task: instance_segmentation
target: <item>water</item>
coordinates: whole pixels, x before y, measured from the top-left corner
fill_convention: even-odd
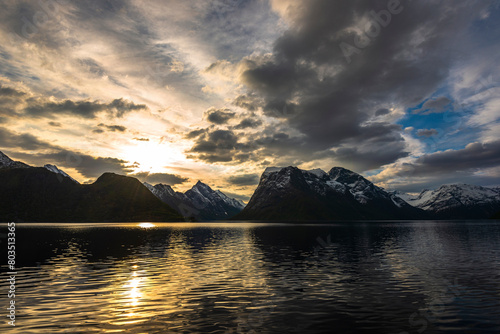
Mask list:
[[[1,311],[0,333],[313,333],[500,333],[500,224],[493,222],[430,222],[376,222],[317,225],[232,223],[168,224],[115,224],[17,225],[16,328],[7,325],[6,311]],[[1,310],[8,306],[5,266],[3,265],[0,300]]]

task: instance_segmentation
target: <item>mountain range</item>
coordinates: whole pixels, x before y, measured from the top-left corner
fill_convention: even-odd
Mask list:
[[[435,190],[430,190],[426,189],[416,196],[412,196],[404,193],[397,192],[393,192],[394,195],[404,200],[411,205],[431,213],[435,219],[485,219],[490,218],[500,210],[500,188],[490,188],[473,185],[463,184],[454,184],[450,185],[444,185]]]
[[[109,173],[104,173],[92,184],[80,184],[56,166],[32,167],[19,161],[14,161],[0,151],[0,221],[59,222],[118,222],[141,221],[184,221],[185,217],[198,220],[209,220],[227,218],[242,210],[243,203],[228,197],[219,191],[214,191],[208,186],[200,182],[184,194],[179,195],[179,202],[174,205],[164,200],[165,196],[159,198],[160,192],[155,189],[172,189],[165,185],[152,186],[143,184],[136,178]],[[179,210],[184,210],[182,215]]]
[[[266,169],[262,175],[258,186],[246,207],[234,219],[257,220],[334,220],[346,219],[350,220],[361,219],[480,219],[499,217],[500,205],[500,189],[461,184],[451,185],[444,185],[435,191],[427,190],[416,196],[395,191],[390,193],[356,173],[341,167],[334,167],[327,173],[319,169],[305,170],[290,166],[282,168],[271,167]]]
[[[184,193],[176,191],[169,185],[142,183],[135,178],[106,172],[91,184],[81,184],[56,166],[33,167],[11,159],[0,151],[0,221],[78,222],[143,221],[202,221],[227,219],[244,220],[304,221],[325,220],[403,220],[426,219],[471,219],[500,218],[500,188],[492,188],[463,184],[444,185],[435,190],[425,190],[415,195],[394,191],[389,191],[377,186],[361,175],[341,167],[334,167],[328,173],[320,169],[304,170],[292,166],[280,168],[270,167],[263,172],[259,184],[247,205],[240,201],[229,197],[219,190],[214,190],[200,181]]]
[[[245,204],[240,201],[227,196],[219,190],[215,191],[199,180],[192,188],[184,193],[174,191],[171,186],[163,184],[152,185],[147,183],[143,183],[155,196],[175,209],[190,220],[202,221],[209,220],[219,220],[231,218],[238,213],[244,208]]]

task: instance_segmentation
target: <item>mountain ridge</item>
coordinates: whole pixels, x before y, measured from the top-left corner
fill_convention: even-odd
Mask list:
[[[55,168],[37,167],[32,167],[22,163],[12,163],[12,160],[2,153],[2,168],[0,168],[0,221],[33,222],[119,222],[142,221],[183,221],[182,216],[169,206],[158,199],[138,180],[134,178],[110,173],[103,173],[94,183],[82,185],[74,182],[71,177],[55,172]]]
[[[475,219],[498,218],[500,210],[500,187],[485,187],[463,184],[445,184],[434,190],[426,189],[414,196],[397,191],[386,191],[359,174],[342,167],[333,167],[328,173],[320,169],[303,170],[293,166],[265,168],[258,185],[247,205],[240,201],[229,197],[219,190],[214,190],[200,180],[184,193],[175,191],[170,185],[143,183],[132,177],[109,173],[102,174],[94,183],[81,185],[69,175],[54,165],[47,164],[42,167],[34,167],[11,159],[0,151],[0,220],[51,221],[150,221],[209,220],[235,219],[266,220],[336,220],[419,219]]]
[[[174,191],[171,186],[163,184],[158,184],[154,186],[147,183],[144,183],[149,190],[162,201],[177,209],[185,218],[192,220],[218,220],[231,218],[242,210],[245,205],[240,201],[229,197],[219,190],[214,190],[204,183],[199,180],[195,185],[184,193]]]
[[[399,193],[395,195],[406,200],[411,205],[429,212],[438,219],[488,219],[500,209],[500,189],[459,183],[454,184],[445,184],[434,190],[426,189],[416,196],[411,196]]]
[[[427,217],[426,213],[422,210],[414,208],[403,201],[395,198],[360,175],[341,167],[334,167],[327,173],[319,169],[309,170],[303,170],[289,165],[288,167],[269,167],[263,172],[258,186],[248,204],[234,219],[265,220],[326,220],[379,219],[400,219],[423,218]]]

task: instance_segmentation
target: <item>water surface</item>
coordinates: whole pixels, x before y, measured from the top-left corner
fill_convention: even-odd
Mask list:
[[[493,222],[358,222],[323,224],[186,223],[148,224],[17,224],[17,238],[16,329],[7,325],[6,311],[1,312],[0,333],[311,333],[500,333],[500,224]],[[8,305],[5,254],[2,258],[1,309]]]

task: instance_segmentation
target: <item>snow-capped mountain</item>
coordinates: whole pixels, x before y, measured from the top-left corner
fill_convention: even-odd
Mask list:
[[[391,195],[358,174],[343,168],[335,167],[328,174],[320,169],[304,170],[294,167],[288,167],[282,168],[272,167],[266,169],[261,177],[260,183],[245,209],[237,215],[237,219],[261,219],[312,220],[359,219],[408,219],[425,217],[425,212],[409,205],[401,199]]]
[[[346,186],[357,201],[363,205],[375,200],[379,200],[392,201],[394,205],[401,208],[408,205],[405,200],[394,195],[375,185],[367,179],[356,173],[341,167],[333,167],[329,173],[332,179]]]
[[[62,170],[57,167],[57,166],[49,164],[45,164],[47,165],[44,165],[44,168],[54,173],[68,178],[74,182],[78,184],[80,183],[74,179]]]
[[[21,162],[12,160],[6,155],[2,152],[0,152],[0,169],[20,168],[30,168],[30,166]]]
[[[394,194],[405,200],[408,204],[431,213],[439,218],[446,219],[468,219],[489,218],[500,209],[500,190],[497,188],[490,188],[465,184],[453,184],[449,185],[444,185],[435,190],[426,189],[417,196],[412,196],[401,193]]]
[[[229,197],[219,190],[215,191],[205,184],[199,181],[192,188],[184,193],[174,191],[169,185],[159,184],[154,186],[144,183],[147,188],[157,197],[164,202],[175,208],[184,216],[188,218],[193,218],[197,220],[211,220],[226,219],[231,217],[238,213],[244,208],[245,204],[238,200]]]

